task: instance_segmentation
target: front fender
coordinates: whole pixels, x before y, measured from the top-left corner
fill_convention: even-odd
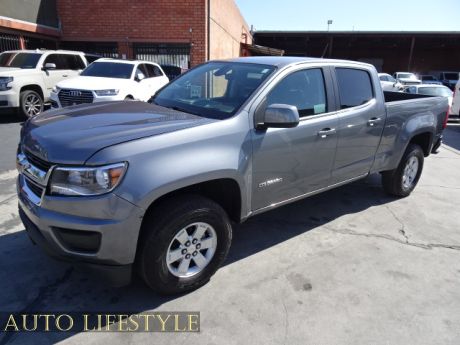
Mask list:
[[[238,116],[229,120],[221,121],[183,130],[124,143],[105,148],[93,156],[86,164],[97,165],[123,161],[127,161],[129,166],[122,182],[115,192],[120,197],[146,210],[157,199],[171,192],[200,183],[218,179],[230,179],[235,181],[240,188],[242,216],[248,212],[251,169],[252,165],[251,155],[252,151],[252,146],[248,128],[248,122],[246,116]]]

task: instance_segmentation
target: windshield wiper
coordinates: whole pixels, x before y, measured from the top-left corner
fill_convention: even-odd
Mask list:
[[[177,111],[178,111],[191,114],[195,115],[200,116],[199,114],[195,113],[183,108],[176,106],[169,106],[171,107],[166,107]]]

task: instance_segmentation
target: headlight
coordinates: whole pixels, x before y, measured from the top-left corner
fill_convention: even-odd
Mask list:
[[[118,95],[119,91],[120,90],[114,89],[108,89],[106,90],[95,90],[96,95],[99,96],[113,96]]]
[[[85,196],[104,194],[111,191],[120,183],[127,169],[127,163],[118,163],[100,167],[88,168],[75,168],[57,167],[52,174],[50,188],[51,194],[56,195]]]
[[[12,77],[0,77],[0,91],[3,91],[11,89],[11,87],[7,85],[12,82],[13,82],[14,78]]]
[[[58,92],[62,89],[57,86],[55,86],[52,88],[52,92],[56,93],[60,93]]]

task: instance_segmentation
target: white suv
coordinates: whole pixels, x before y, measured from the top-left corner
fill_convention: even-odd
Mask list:
[[[85,103],[92,103],[105,101],[136,100],[147,101],[161,88],[170,81],[158,64],[151,62],[101,58],[89,65],[78,77],[62,81],[58,83],[51,94],[51,101],[52,107],[58,108]]]
[[[7,51],[0,54],[0,109],[5,108],[12,108],[19,109],[20,114],[27,117],[31,117],[36,115],[43,111],[44,107],[44,103],[49,101],[50,93],[53,87],[59,82],[64,79],[73,77],[78,75],[88,64],[85,54],[81,52],[58,50],[54,51],[46,50],[17,50],[15,51]]]

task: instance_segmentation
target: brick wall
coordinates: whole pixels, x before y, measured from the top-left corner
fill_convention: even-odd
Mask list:
[[[58,0],[57,5],[62,27],[62,41],[104,41],[118,42],[120,54],[126,54],[128,58],[133,58],[132,44],[138,42],[171,43],[184,43],[191,44],[191,66],[206,61],[207,23],[207,0],[77,0]]]
[[[210,59],[223,59],[236,57],[240,56],[240,42],[251,44],[252,42],[252,38],[249,27],[240,12],[234,0],[211,0],[211,6],[210,10],[211,14],[210,33],[210,40],[211,44],[210,53]]]

